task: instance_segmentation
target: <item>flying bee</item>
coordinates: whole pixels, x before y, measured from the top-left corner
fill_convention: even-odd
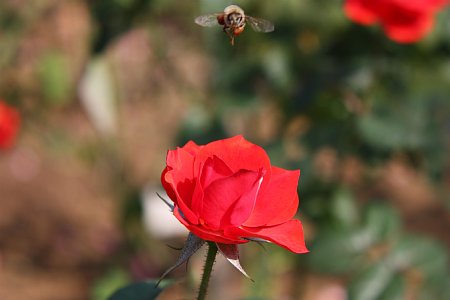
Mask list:
[[[274,25],[270,21],[249,16],[244,13],[243,9],[236,5],[231,5],[226,7],[222,13],[217,13],[198,16],[195,20],[195,23],[201,26],[210,27],[216,25],[223,26],[223,31],[227,34],[230,39],[231,45],[234,45],[234,38],[242,33],[247,23],[257,32],[272,32],[274,29]]]

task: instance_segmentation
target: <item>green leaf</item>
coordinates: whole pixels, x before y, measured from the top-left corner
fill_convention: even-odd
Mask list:
[[[129,274],[125,270],[119,269],[113,269],[104,275],[95,282],[93,288],[91,292],[91,298],[94,300],[104,300],[116,290],[130,282]]]
[[[365,219],[365,224],[364,228],[372,233],[377,241],[383,241],[390,238],[395,238],[399,233],[401,229],[401,222],[400,218],[397,214],[394,209],[386,205],[377,203],[379,204],[370,205],[367,209]]]
[[[423,300],[434,299],[441,300],[448,299],[448,295],[450,295],[450,279],[449,275],[444,276],[446,277],[442,277],[438,280],[426,281],[423,285],[423,287],[420,292],[418,299]]]
[[[365,250],[372,245],[374,240],[373,236],[370,231],[357,229],[355,230],[344,230],[337,232],[333,231],[320,235],[314,244],[312,245],[308,260],[312,268],[325,273],[338,273],[347,272],[358,269],[364,261],[363,256]]]
[[[354,226],[358,221],[358,217],[359,213],[353,196],[349,190],[342,188],[335,192],[334,196],[331,203],[331,212],[338,224],[336,225],[348,228]]]
[[[358,119],[358,128],[362,137],[367,143],[376,148],[390,150],[399,149],[418,149],[424,147],[429,141],[429,135],[427,131],[426,112],[421,101],[410,100],[406,106],[395,105],[388,110],[383,107],[377,107],[369,114]]]
[[[425,278],[433,278],[436,280],[448,274],[448,256],[445,248],[436,242],[417,236],[409,235],[403,237],[397,241],[390,256],[391,264],[400,269],[411,268],[415,268],[422,272]]]
[[[151,280],[153,281],[147,281],[134,283],[130,285],[124,287],[118,290],[106,300],[150,300],[154,299],[166,288],[171,284],[169,281],[165,281],[161,282],[157,287],[156,284],[157,281]]]
[[[387,261],[383,261],[371,266],[360,274],[350,285],[349,290],[349,299],[354,300],[371,300],[380,299],[380,298],[390,284],[392,279],[394,275],[394,271]]]
[[[51,105],[62,105],[67,103],[70,98],[69,92],[71,88],[70,83],[70,78],[67,65],[67,58],[63,55],[59,53],[50,53],[43,57],[39,66],[39,75],[45,100]]]
[[[404,298],[406,285],[405,284],[405,279],[400,275],[398,274],[393,277],[391,281],[379,299],[380,300],[403,300]]]
[[[398,236],[401,227],[400,223],[400,219],[393,209],[385,205],[381,204],[372,205],[367,208],[364,217],[363,225],[359,225],[356,221],[357,217],[357,209],[350,195],[345,190],[341,190],[336,195],[332,202],[333,210],[337,219],[341,220],[341,229],[337,231],[335,227],[329,228],[329,232],[322,232],[312,246],[309,258],[312,267],[317,270],[328,273],[340,273],[358,270],[368,263],[366,255],[366,251],[371,247],[378,243],[386,243]],[[354,220],[345,220],[345,218],[349,218]],[[345,217],[348,212],[349,216]]]

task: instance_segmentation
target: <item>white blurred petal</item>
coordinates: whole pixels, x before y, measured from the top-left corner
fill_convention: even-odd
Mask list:
[[[161,195],[164,198],[170,201],[170,199],[167,195],[164,190],[152,187],[146,187],[143,192],[142,202],[143,206],[143,218],[145,227],[152,236],[160,238],[170,238],[180,236],[185,236],[189,232],[175,217],[168,206],[158,197],[157,193]]]
[[[104,58],[95,58],[88,64],[84,74],[80,81],[79,88],[79,97],[83,106],[86,110],[91,120],[98,131],[105,135],[112,135],[116,133],[117,127],[116,97],[115,90],[114,81],[108,61]]]

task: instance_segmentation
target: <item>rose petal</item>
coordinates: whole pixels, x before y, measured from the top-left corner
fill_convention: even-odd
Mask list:
[[[421,16],[416,18],[413,22],[407,23],[401,22],[401,19],[396,19],[395,22],[385,22],[383,26],[387,36],[393,40],[400,43],[410,43],[418,41],[431,31],[434,21],[432,16]]]
[[[226,177],[231,176],[233,173],[222,160],[215,156],[207,159],[203,166],[201,166],[200,174],[196,180],[196,185],[192,197],[192,201],[190,207],[192,211],[200,213],[203,207],[204,189],[208,187],[213,181]]]
[[[375,0],[368,0],[364,1],[358,0],[347,0],[344,6],[344,10],[349,19],[353,20],[355,22],[365,25],[369,25],[373,24],[377,22],[378,18],[374,11],[370,6],[370,2]]]
[[[231,228],[227,229],[227,234],[234,235],[242,237],[255,237],[270,241],[293,252],[298,253],[305,253],[310,251],[306,247],[304,240],[304,234],[302,225],[299,220],[291,220],[287,222],[279,225],[270,227],[254,228],[243,227],[239,228]]]
[[[232,175],[215,181],[205,189],[204,194],[202,211],[199,217],[204,220],[205,225],[213,229],[222,229],[231,226],[239,226],[248,219],[253,209],[263,177],[262,171],[258,172],[242,170]]]
[[[233,174],[233,172],[221,159],[214,155],[213,157],[207,159],[201,170],[201,178],[200,183],[203,187],[207,187],[209,185],[214,181],[221,178],[229,176]]]
[[[193,197],[189,193],[194,190],[195,181],[191,180],[186,180],[177,184],[177,180],[173,178],[174,174],[172,171],[168,171],[163,173],[163,177],[162,181],[163,185],[166,190],[169,197],[173,200],[175,205],[179,207],[183,213],[183,217],[187,219],[191,224],[198,224],[198,215],[191,210],[187,205],[183,199],[190,199]]]
[[[244,139],[243,136],[239,135],[231,138],[215,141],[208,144],[198,151],[195,163],[196,166],[211,157],[216,156],[220,159],[235,173],[242,169],[258,171],[263,167],[266,171],[270,171],[270,161],[264,149]]]
[[[193,155],[195,155],[200,149],[204,147],[205,146],[200,146],[196,144],[196,143],[192,141],[188,141],[182,148],[186,151]]]
[[[348,17],[354,21],[365,25],[369,25],[379,21],[382,25],[388,37],[397,42],[402,43],[410,43],[418,41],[426,35],[432,29],[434,21],[434,14],[439,10],[449,4],[448,0],[380,0],[376,1],[370,0],[347,0],[344,6],[345,11]]]
[[[9,148],[13,145],[17,135],[21,121],[21,118],[18,111],[14,108],[10,106],[5,103],[0,99],[0,149],[5,149]]]
[[[188,142],[184,147],[173,150],[168,151],[166,159],[166,163],[169,170],[175,170],[179,178],[185,178],[192,179],[194,175],[194,168],[193,170],[195,153],[199,147],[192,142]]]
[[[197,170],[208,158],[215,156],[221,160],[235,173],[242,169],[256,171],[258,171],[262,168],[265,172],[261,188],[263,188],[270,179],[271,175],[271,167],[270,160],[263,148],[257,145],[253,144],[246,140],[242,135],[239,135],[234,137],[212,142],[206,145],[197,153],[194,166]]]
[[[167,166],[163,172],[161,178],[162,184],[166,190],[168,195],[181,209],[185,217],[193,224],[198,224],[198,217],[190,208],[193,193],[195,187],[194,172],[193,168],[194,164],[194,154],[201,148],[192,142],[188,142],[184,147],[169,151],[166,160]]]
[[[167,194],[172,201],[176,204],[178,203],[177,197],[175,192],[171,184],[168,183],[166,179],[166,173],[171,170],[167,167],[163,170],[163,171],[161,175],[161,182]]]
[[[417,13],[432,13],[446,5],[449,4],[448,0],[383,0],[387,3],[390,3],[390,5],[398,9],[399,8],[405,10],[415,11]],[[383,5],[386,6],[386,4]]]
[[[243,224],[248,227],[270,226],[283,223],[291,219],[296,214],[299,202],[297,190],[298,182],[300,174],[299,170],[292,171],[286,170],[276,167],[272,167],[272,176],[268,184],[259,194],[253,211],[249,219]]]
[[[194,225],[189,224],[183,217],[180,213],[179,208],[175,206],[174,212],[173,212],[175,216],[189,231],[193,233],[197,236],[205,240],[228,244],[239,244],[248,242],[247,240],[243,240],[239,238],[231,236],[227,236],[221,231],[217,232],[209,231],[204,228]]]

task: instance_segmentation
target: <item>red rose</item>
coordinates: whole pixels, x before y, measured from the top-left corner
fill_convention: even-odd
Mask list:
[[[16,137],[20,123],[20,118],[19,114],[15,109],[0,101],[0,149],[5,149],[11,147]]]
[[[427,34],[433,27],[435,13],[450,3],[448,0],[347,0],[344,7],[346,14],[351,20],[364,25],[371,25],[378,22],[382,25],[388,37],[397,42],[402,43],[409,43],[416,42]]]
[[[305,245],[301,221],[292,219],[296,213],[299,201],[297,193],[297,187],[300,170],[290,171],[271,166],[268,156],[262,148],[247,141],[241,135],[231,138],[213,142],[201,147],[190,141],[183,147],[168,152],[166,161],[167,165],[162,174],[161,181],[168,195],[174,202],[174,214],[183,225],[194,234],[204,240],[212,241],[222,244],[237,244],[246,243],[252,238],[267,240],[296,253],[304,253],[308,251]]]

